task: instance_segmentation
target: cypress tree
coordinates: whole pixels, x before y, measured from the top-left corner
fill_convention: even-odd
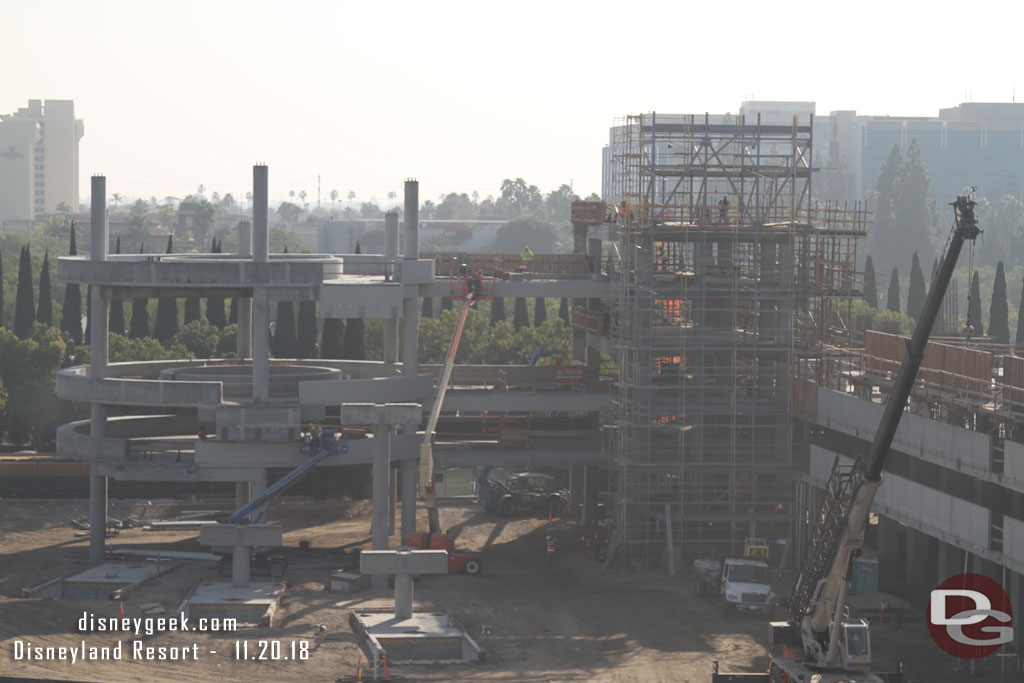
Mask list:
[[[184,324],[187,325],[192,322],[200,320],[201,316],[201,305],[198,297],[187,297],[184,306]]]
[[[449,297],[441,297],[441,304],[440,311],[452,310],[453,308],[452,299]]]
[[[1024,344],[1024,282],[1022,282],[1022,287],[1021,296],[1018,313],[1018,319],[1017,324],[1015,344],[1019,347]]]
[[[1008,307],[1005,274],[1003,261],[999,260],[997,265],[990,306],[989,335],[998,342],[1004,344],[1009,344],[1008,311]]]
[[[301,301],[299,304],[297,338],[297,358],[318,358],[317,343],[316,301]]]
[[[543,297],[535,297],[534,318],[534,327],[540,327],[545,322],[547,317],[546,302]]]
[[[863,295],[865,300],[873,309],[878,310],[878,302],[876,282],[876,275],[875,270],[871,256],[868,255],[865,263],[864,282]]]
[[[562,296],[559,309],[559,316],[563,321],[568,328],[571,324],[571,320],[568,302],[568,298]]]
[[[892,273],[887,294],[887,302],[886,306],[887,310],[894,311],[898,313],[901,312],[899,275],[898,274],[898,268],[894,267]]]
[[[342,352],[343,358],[351,360],[365,360],[364,320],[360,318],[348,319],[344,326],[344,333],[343,348]]]
[[[49,271],[48,250],[44,251],[44,258],[41,265],[41,271],[39,281],[39,300],[36,315],[36,321],[51,327],[53,320],[53,306],[51,284]]]
[[[342,359],[342,346],[343,324],[342,319],[336,318],[328,318],[324,320],[320,350],[320,354],[321,358],[330,359]]]
[[[524,297],[517,297],[515,300],[513,318],[514,331],[519,331],[520,329],[529,325],[529,319],[526,300]]]
[[[150,336],[149,324],[148,299],[143,297],[133,299],[129,335],[133,339],[141,339]],[[139,254],[143,254],[143,248],[140,244]]]
[[[110,303],[109,325],[108,328],[111,332],[124,335],[126,331],[126,327],[124,311],[123,300],[119,298],[111,298]],[[118,234],[116,242],[115,253],[120,255],[121,251],[120,237]]]
[[[173,298],[159,298],[158,303],[156,324],[154,330],[154,337],[166,346],[179,330],[177,300]],[[173,250],[173,236],[169,236],[165,254],[171,254]]]
[[[296,358],[297,348],[295,315],[292,301],[279,301],[277,305],[277,312],[275,329],[271,344],[272,353],[277,358]]]
[[[225,316],[224,301],[224,297],[208,297],[206,301],[206,318],[209,323],[219,329],[223,329],[227,324],[227,320]],[[222,253],[222,243],[214,239],[211,248],[211,253]],[[236,300],[232,298],[232,307],[237,306]]]
[[[491,301],[491,307],[490,322],[492,326],[498,322],[504,322],[506,319],[506,313],[504,301],[503,297],[497,297]]]
[[[908,293],[907,314],[916,320],[920,315],[926,296],[925,283],[917,252],[915,251],[912,257],[912,263]]]
[[[31,336],[35,316],[34,295],[31,271],[31,260],[29,246],[27,245],[21,249],[20,255],[14,326],[14,332],[21,340]]]
[[[981,317],[980,280],[978,272],[976,270],[973,275],[968,303],[968,325],[974,328],[973,336],[979,337],[984,335],[984,330]]]
[[[434,318],[433,307],[433,297],[424,297],[423,300],[421,313],[421,317],[426,318]]]

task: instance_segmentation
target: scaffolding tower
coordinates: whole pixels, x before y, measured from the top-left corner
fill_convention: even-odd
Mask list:
[[[791,519],[793,379],[805,360],[805,373],[822,354],[848,353],[851,340],[850,305],[861,289],[856,265],[856,241],[866,233],[866,213],[862,206],[812,206],[812,120],[779,125],[746,120],[743,116],[667,116],[652,114],[627,116],[612,129],[609,199],[617,206],[616,228],[621,262],[615,273],[612,338],[619,370],[617,432],[612,449],[620,559],[649,564],[664,554],[670,529],[675,548],[714,543],[734,553],[748,535],[787,538]]]

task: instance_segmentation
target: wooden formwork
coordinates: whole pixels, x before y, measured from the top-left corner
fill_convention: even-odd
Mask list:
[[[986,351],[938,343],[929,342],[926,347],[918,378],[928,389],[958,397],[992,399],[992,354]],[[897,373],[906,353],[906,337],[870,330],[865,332],[865,344],[864,361],[866,370],[876,374]]]
[[[1019,406],[1024,406],[1024,357],[1014,356],[1003,356],[1003,363],[1004,372],[1003,377],[1003,399],[1007,402]]]

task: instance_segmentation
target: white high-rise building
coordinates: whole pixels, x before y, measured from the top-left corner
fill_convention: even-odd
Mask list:
[[[79,210],[79,142],[84,133],[84,122],[74,117],[74,104],[72,100],[29,100],[28,106],[8,115],[0,115],[0,225],[4,219],[32,219],[41,214],[56,212],[63,203],[70,212]]]

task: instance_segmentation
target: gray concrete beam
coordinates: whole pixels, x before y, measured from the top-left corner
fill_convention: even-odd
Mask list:
[[[222,399],[222,382],[200,382],[178,381],[171,382],[155,380],[123,379],[104,377],[98,378],[87,375],[81,367],[57,370],[56,389],[58,397],[68,400],[83,402],[89,401],[117,405],[161,407],[194,407],[200,405],[219,405]]]
[[[229,258],[218,261],[196,258],[190,255],[148,256],[142,261],[136,254],[116,260],[94,261],[84,256],[63,256],[58,259],[57,274],[61,283],[98,284],[113,287],[124,287],[137,293],[139,288],[149,287],[167,290],[177,287],[195,292],[201,288],[243,291],[248,287],[261,286],[283,289],[317,287],[323,282],[325,262],[340,268],[341,261],[333,257],[291,260],[275,258],[267,262],[255,262]]]
[[[556,390],[552,391],[514,391],[498,392],[485,390],[449,389],[445,397],[444,410],[449,411],[570,411],[574,412],[611,411],[616,409],[614,400],[617,396],[610,393]]]
[[[427,400],[433,397],[434,393],[433,377],[427,373],[413,376],[382,377],[367,379],[308,381],[299,384],[299,400],[302,405],[341,405],[347,403],[385,403],[403,400]]]
[[[609,454],[601,452],[599,443],[596,448],[588,449],[547,447],[548,448],[506,449],[479,447],[463,447],[457,444],[447,444],[442,442],[434,445],[433,452],[435,462],[437,467],[464,467],[487,466],[526,469],[544,466],[605,465],[609,463]]]
[[[302,453],[300,442],[269,444],[254,442],[242,442],[236,443],[211,441],[197,443],[195,459],[197,466],[218,468],[229,467],[265,467],[294,468],[308,460],[309,456]],[[319,467],[329,467],[371,464],[373,457],[373,439],[353,439],[348,441],[348,453],[327,456]],[[418,458],[422,436],[416,434],[391,436],[391,462]]]
[[[506,297],[559,297],[582,298],[606,298],[612,296],[612,284],[607,278],[595,279],[560,279],[554,278],[510,281],[500,280],[495,281],[495,296]],[[449,279],[444,278],[420,287],[420,296],[449,297],[451,292]]]

